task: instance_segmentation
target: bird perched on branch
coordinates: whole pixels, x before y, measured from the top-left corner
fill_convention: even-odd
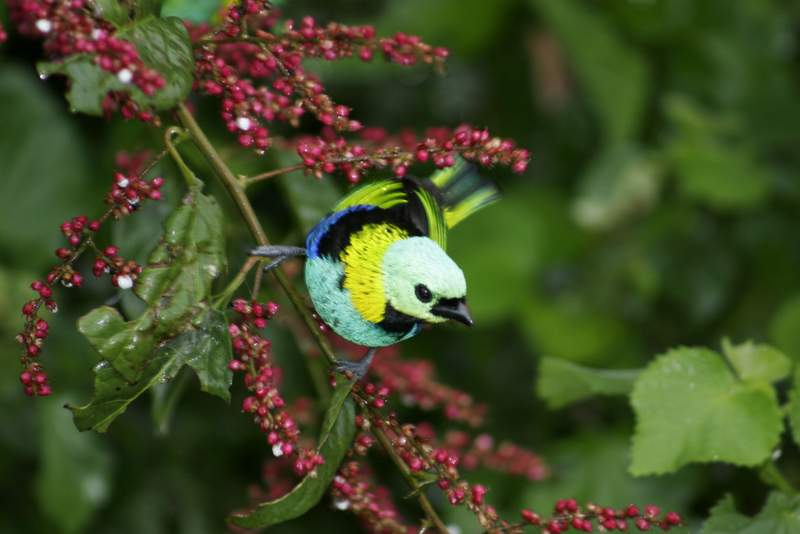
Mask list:
[[[466,306],[466,282],[462,271],[445,252],[447,231],[472,213],[499,198],[501,193],[496,184],[478,174],[477,169],[459,158],[454,166],[436,172],[428,180],[410,176],[397,180],[379,181],[353,191],[309,232],[305,248],[284,246],[262,246],[251,251],[251,255],[275,258],[264,269],[269,270],[288,258],[307,254],[305,277],[307,289],[318,314],[337,334],[350,341],[370,348],[366,356],[357,362],[339,361],[333,366],[341,372],[350,371],[359,379],[366,373],[377,348],[402,341],[419,333],[424,323],[438,323],[453,319],[471,326],[473,321]]]

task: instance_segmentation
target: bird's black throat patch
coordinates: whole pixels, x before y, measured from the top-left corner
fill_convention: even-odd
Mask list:
[[[422,325],[424,321],[412,316],[403,313],[395,309],[391,304],[387,302],[384,314],[384,318],[381,322],[377,323],[379,327],[388,333],[396,335],[400,339],[415,329]]]

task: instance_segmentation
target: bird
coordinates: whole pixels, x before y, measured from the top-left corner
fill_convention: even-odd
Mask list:
[[[320,318],[335,332],[345,339],[370,349],[359,361],[337,360],[332,367],[340,372],[351,372],[356,379],[362,378],[368,371],[377,348],[394,344],[418,334],[425,323],[441,323],[452,319],[469,326],[474,324],[466,304],[466,281],[462,269],[446,254],[447,232],[469,215],[500,198],[502,194],[496,183],[480,174],[475,166],[458,157],[453,166],[438,170],[425,180],[409,175],[396,179],[379,180],[351,192],[307,234],[305,247],[266,245],[251,250],[250,255],[273,258],[264,269],[270,270],[289,258],[306,255],[305,280],[309,296]]]

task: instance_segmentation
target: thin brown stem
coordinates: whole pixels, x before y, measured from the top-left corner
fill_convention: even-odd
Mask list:
[[[249,184],[268,179],[284,174],[295,171],[304,169],[306,165],[298,164],[293,166],[285,168],[267,172],[251,177],[247,178],[247,184]]]
[[[217,173],[228,190],[246,222],[255,240],[258,245],[269,245],[270,243],[244,191],[243,181],[236,177],[225,164],[221,157],[206,136],[185,105],[179,103],[176,109],[179,118],[198,148]],[[319,327],[318,323],[290,280],[282,266],[278,266],[272,270],[278,282],[284,290],[325,355],[331,363],[335,362],[336,358],[332,347]]]
[[[393,462],[412,490],[412,493],[416,493],[417,500],[428,519],[441,534],[448,534],[448,530],[436,512],[425,494],[420,491],[420,484],[414,477],[413,473],[408,466],[396,452],[384,430],[376,425],[372,425],[371,430],[383,448],[389,455]]]

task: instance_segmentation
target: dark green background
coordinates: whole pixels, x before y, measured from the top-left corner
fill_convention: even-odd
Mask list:
[[[451,254],[465,271],[476,326],[470,330],[454,326],[431,329],[401,346],[405,356],[433,359],[443,382],[491,405],[485,431],[539,451],[556,472],[545,484],[482,471],[466,476],[491,488],[486,500],[512,521],[524,507],[547,515],[557,499],[570,497],[619,508],[633,502],[673,509],[690,519],[693,532],[724,492],[734,492],[742,512],[759,510],[765,490],[750,471],[723,465],[689,466],[670,476],[633,479],[626,474],[633,417],[625,399],[600,399],[552,413],[534,395],[535,372],[540,356],[554,356],[599,368],[639,368],[671,346],[698,345],[718,349],[722,337],[773,343],[793,359],[800,359],[800,110],[798,38],[800,3],[785,1],[675,0],[496,0],[340,1],[281,4],[287,16],[375,25],[379,36],[404,31],[451,50],[448,76],[374,62],[308,63],[321,77],[335,101],[353,107],[352,118],[393,131],[467,122],[515,140],[533,154],[526,174],[519,176],[500,168],[487,171],[505,189],[506,198],[461,224],[449,237]],[[53,251],[64,243],[57,226],[76,215],[100,216],[116,151],[158,147],[160,133],[132,122],[71,116],[59,81],[42,83],[35,70],[39,44],[15,35],[2,4],[0,18],[12,38],[0,46],[0,357],[0,532],[224,532],[223,517],[246,502],[247,485],[259,482],[262,463],[272,456],[261,433],[238,409],[245,389],[235,382],[232,406],[200,392],[192,376],[165,436],[153,428],[148,399],[141,398],[102,435],[77,433],[63,404],[89,402],[96,355],[75,330],[75,319],[114,296],[106,279],[95,283],[86,262],[81,290],[56,290],[59,313],[45,315],[52,332],[42,356],[55,394],[34,400],[23,395],[14,335],[22,329],[21,306],[34,295],[28,284],[45,276],[56,260]],[[319,182],[297,175],[280,184],[255,187],[252,194],[273,242],[297,243],[308,224],[345,190],[341,176]],[[180,197],[180,179],[166,166],[165,201],[106,229],[101,239],[119,246],[122,257],[144,261],[165,215]],[[236,172],[254,173],[293,163],[294,154],[257,157],[235,145],[208,103],[198,102],[204,127]],[[308,381],[293,340],[277,323],[267,332],[286,371],[286,398],[305,393]],[[349,515],[329,510],[326,503],[274,532],[349,532],[359,527]],[[230,271],[235,273],[251,243],[236,212],[229,210]],[[467,511],[453,511],[432,493],[446,520],[471,533],[479,529]],[[788,443],[779,464],[792,482],[800,483],[798,452]],[[174,3],[171,11],[199,17],[199,1],[190,6]],[[298,194],[316,209],[294,217]],[[405,487],[387,469],[384,480],[404,496]],[[206,171],[211,192],[228,206],[225,194]],[[416,422],[432,417],[410,410],[401,419]],[[415,518],[415,504],[399,499],[401,511]]]

